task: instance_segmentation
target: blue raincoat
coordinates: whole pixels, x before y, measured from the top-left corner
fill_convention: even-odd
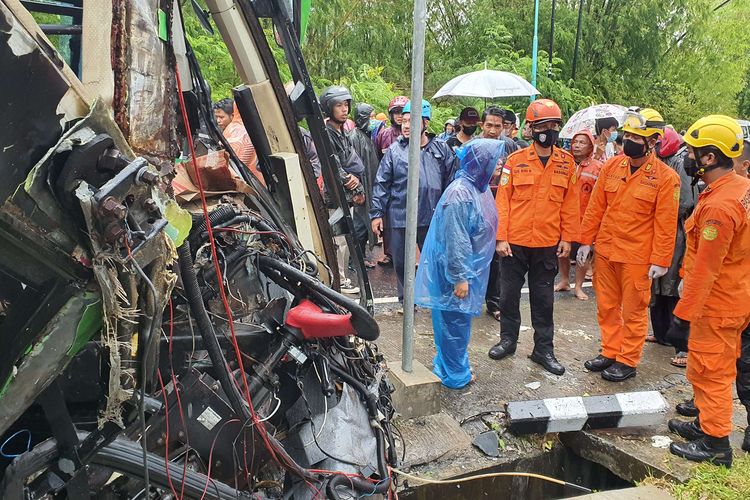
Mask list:
[[[460,166],[453,181],[440,198],[421,253],[415,288],[415,302],[420,306],[432,309],[433,328],[437,353],[433,363],[433,371],[448,388],[460,388],[470,383],[471,375],[467,351],[471,330],[471,317],[480,314],[487,286],[491,261],[494,253],[498,218],[494,200],[488,187],[496,165],[504,155],[505,142],[489,139],[476,139],[464,145],[456,153],[460,161]],[[454,294],[454,284],[466,281],[469,285],[469,294],[460,300]]]

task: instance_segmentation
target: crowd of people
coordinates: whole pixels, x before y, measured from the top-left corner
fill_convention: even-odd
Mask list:
[[[487,354],[497,361],[516,353],[521,323],[520,304],[522,286],[528,284],[534,342],[529,358],[557,376],[566,372],[554,355],[554,292],[571,290],[579,300],[589,300],[582,284],[593,277],[602,347],[583,366],[608,381],[620,382],[635,376],[647,340],[675,347],[674,366],[686,367],[695,397],[678,405],[677,412],[695,420],[670,419],[669,428],[688,442],[671,444],[672,453],[692,460],[731,465],[732,385],[736,381],[741,401],[750,409],[750,265],[750,181],[747,177],[750,147],[735,119],[720,115],[706,116],[679,135],[654,108],[630,108],[622,121],[610,116],[597,119],[592,130],[583,127],[561,146],[562,112],[551,99],[537,99],[528,106],[523,122],[510,110],[491,105],[480,114],[474,107],[463,108],[456,120],[447,120],[440,136],[428,132],[433,110],[427,100],[416,106],[402,95],[390,101],[388,126],[376,118],[372,106],[359,104],[355,114],[356,126],[347,136],[370,139],[377,161],[368,160],[360,181],[369,181],[362,204],[368,206],[370,235],[384,238],[385,264],[392,259],[402,300],[408,163],[407,155],[413,120],[421,119],[417,240],[420,255],[415,296],[417,305],[431,310],[436,349],[433,370],[447,388],[460,389],[475,380],[468,356],[472,318],[483,310],[500,322],[500,340]],[[335,99],[320,98],[331,138],[341,141],[352,106],[351,93],[338,86]],[[358,177],[351,154],[337,154],[341,171]],[[348,191],[358,184],[342,173],[341,182]],[[742,446],[750,452],[750,429]],[[571,263],[576,264],[571,285]]]
[[[688,441],[671,445],[672,453],[689,459],[731,466],[732,386],[735,381],[740,401],[750,410],[750,207],[750,145],[735,119],[721,115],[705,116],[679,135],[654,108],[630,108],[622,119],[604,117],[574,133],[569,140],[559,140],[564,117],[553,99],[532,100],[522,120],[511,110],[489,105],[481,114],[473,107],[464,108],[456,119],[447,121],[440,136],[428,131],[433,112],[429,102],[411,103],[404,95],[393,98],[384,117],[376,115],[373,106],[361,102],[354,109],[352,94],[342,86],[324,88],[319,98],[336,165],[354,223],[356,239],[363,254],[382,238],[384,257],[377,263],[394,266],[400,302],[403,298],[408,161],[413,120],[421,120],[416,239],[420,254],[415,297],[416,304],[431,310],[436,350],[432,369],[446,387],[459,390],[475,380],[468,354],[472,319],[484,310],[500,323],[500,341],[488,351],[489,358],[500,360],[516,353],[521,324],[520,303],[523,284],[528,286],[534,346],[528,358],[559,377],[566,371],[554,354],[554,293],[571,290],[577,299],[590,300],[582,285],[593,278],[602,347],[583,366],[614,384],[636,376],[646,341],[675,347],[674,366],[685,367],[695,398],[677,405],[676,412],[695,420],[670,419],[668,428]],[[360,292],[350,279],[349,255],[344,237],[335,237],[342,293]],[[325,201],[328,195],[309,133],[300,129]],[[750,453],[750,417],[742,448]]]

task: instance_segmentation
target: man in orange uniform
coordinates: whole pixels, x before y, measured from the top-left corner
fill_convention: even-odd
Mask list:
[[[490,349],[489,356],[493,359],[501,359],[515,352],[521,324],[520,307],[521,292],[527,273],[535,347],[529,358],[553,374],[562,375],[565,369],[554,356],[553,342],[554,326],[553,322],[554,278],[557,273],[557,258],[569,256],[571,242],[577,239],[580,222],[578,191],[575,185],[575,160],[570,154],[556,146],[562,121],[560,108],[553,100],[541,99],[531,103],[525,115],[533,134],[533,145],[509,155],[504,167],[496,197],[499,220],[496,250],[502,258],[501,267],[500,307],[501,317],[501,341]]]
[[[700,415],[693,423],[674,419],[669,421],[669,429],[690,441],[686,443],[672,443],[670,449],[673,454],[695,461],[708,461],[730,467],[732,462],[732,451],[728,437],[732,430],[732,386],[737,372],[736,361],[740,352],[741,333],[750,321],[750,180],[733,173],[733,159],[743,154],[742,130],[734,119],[722,115],[712,115],[700,119],[688,129],[685,140],[689,147],[689,158],[694,161],[685,169],[695,177],[701,177],[707,186],[699,196],[694,213],[686,220],[687,250],[683,265],[683,286],[681,298],[674,311],[674,320],[667,337],[688,338],[687,378],[693,386],[695,403]]]
[[[580,216],[583,217],[603,164],[593,158],[595,140],[592,133],[586,128],[573,135],[571,142],[571,150],[576,162],[576,174],[580,205]],[[577,265],[575,271],[575,282],[574,295],[580,300],[586,301],[590,298],[583,291],[582,286],[587,272],[591,270],[591,265],[588,261],[584,266]],[[560,280],[554,291],[566,291],[570,290],[569,276],[570,272],[570,257],[559,258]]]
[[[629,112],[623,128],[625,157],[619,156],[609,159],[603,166],[584,217],[581,229],[581,247],[578,252],[578,263],[582,265],[588,260],[592,243],[596,242],[596,272],[594,278],[597,300],[597,316],[602,336],[602,352],[596,358],[586,361],[584,366],[590,371],[599,371],[604,379],[619,382],[635,376],[648,330],[648,308],[651,291],[651,279],[661,277],[666,273],[671,262],[676,237],[680,183],[679,176],[669,167],[658,159],[653,151],[658,139],[663,133],[664,121],[659,113],[651,109]]]

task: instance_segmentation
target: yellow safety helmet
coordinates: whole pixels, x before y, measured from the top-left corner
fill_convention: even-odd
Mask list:
[[[743,149],[743,137],[742,130],[737,121],[728,116],[722,115],[711,115],[698,119],[688,130],[684,137],[685,142],[689,145],[695,148],[700,148],[708,146],[716,146],[727,158],[735,158],[741,156]]]
[[[650,137],[655,134],[663,136],[666,123],[660,113],[653,109],[649,108],[640,109],[638,108],[631,108],[626,115],[623,127],[623,131],[644,137]]]

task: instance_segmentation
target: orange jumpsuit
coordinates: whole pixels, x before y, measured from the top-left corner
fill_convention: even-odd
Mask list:
[[[711,183],[700,195],[695,210],[685,224],[687,248],[682,270],[684,279],[682,296],[674,311],[674,315],[691,323],[688,344],[687,378],[693,386],[696,406],[700,409],[700,425],[706,434],[719,438],[728,436],[732,429],[732,388],[736,375],[736,360],[740,352],[741,333],[750,320],[750,181],[731,172]]]
[[[577,167],[577,172],[576,174],[579,193],[580,209],[581,220],[584,217],[586,209],[590,200],[592,192],[600,173],[602,167],[602,163],[590,157],[581,162]]]
[[[677,226],[680,181],[678,174],[652,154],[636,172],[631,174],[629,158],[621,156],[610,158],[603,166],[593,192],[582,223],[580,242],[586,246],[596,242],[596,272],[594,278],[597,300],[597,315],[602,337],[602,355],[631,367],[636,367],[640,360],[648,329],[648,307],[651,291],[651,284],[648,275],[650,265],[669,267],[674,249]]]

